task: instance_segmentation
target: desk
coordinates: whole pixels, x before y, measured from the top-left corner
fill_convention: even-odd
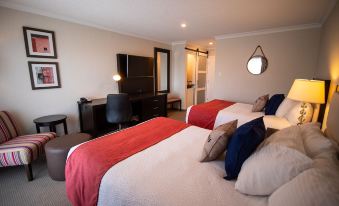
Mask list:
[[[93,99],[91,102],[85,103],[78,102],[79,115],[80,125],[81,132],[90,134],[94,137],[97,137],[114,130],[117,129],[117,125],[108,123],[106,120],[106,98],[102,98],[100,99]],[[141,123],[142,122],[158,116],[167,116],[167,94],[161,93],[145,93],[147,94],[130,95],[130,100],[132,105],[133,115],[138,115]]]

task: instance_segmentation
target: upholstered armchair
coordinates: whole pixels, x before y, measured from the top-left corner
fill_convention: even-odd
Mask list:
[[[28,181],[33,180],[33,177],[31,163],[44,153],[44,145],[50,140],[55,138],[56,134],[51,132],[47,133],[34,134],[30,135],[20,135],[16,125],[11,117],[8,112],[4,111],[0,111],[0,167],[15,166],[24,165],[26,172]]]

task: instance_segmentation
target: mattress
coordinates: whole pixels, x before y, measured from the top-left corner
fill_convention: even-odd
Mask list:
[[[100,184],[98,205],[156,205],[205,205],[226,205],[230,206],[234,205],[252,205],[256,206],[267,205],[267,197],[246,196],[238,192],[234,189],[235,181],[227,181],[223,179],[225,175],[224,162],[223,158],[214,162],[200,163],[199,160],[203,146],[210,132],[210,130],[192,126],[185,129],[165,140],[120,162],[109,169],[104,176]],[[69,152],[74,151],[75,147]]]
[[[252,112],[252,109],[253,105],[251,104],[240,103],[236,103],[219,111],[215,121],[214,128],[222,124],[229,122],[233,120],[238,119],[238,127],[254,119],[264,116],[264,121],[266,128],[271,127],[269,128],[282,129],[291,126],[291,122],[290,124],[287,119],[273,115],[267,115],[265,116],[264,112]],[[192,106],[191,106],[187,109],[186,116],[186,122],[188,122],[188,116],[190,112]]]

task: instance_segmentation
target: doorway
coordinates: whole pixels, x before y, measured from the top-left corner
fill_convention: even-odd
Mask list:
[[[206,100],[206,94],[207,72],[207,64],[208,52],[204,52],[197,50],[186,48],[186,84],[186,106],[188,107],[197,104],[204,103]]]

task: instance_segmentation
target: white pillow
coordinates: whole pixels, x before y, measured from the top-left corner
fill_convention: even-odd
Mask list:
[[[303,172],[297,176],[289,182],[282,186],[273,193],[269,198],[268,205],[272,206],[331,206],[338,205],[339,201],[339,169],[337,165],[338,163],[331,162],[325,159],[317,159],[320,166],[309,169]]]
[[[278,188],[292,179],[300,173],[307,169],[311,167],[313,162],[310,158],[298,151],[287,147],[275,144],[269,144],[253,154],[245,161],[242,167],[237,180],[235,184],[235,187],[239,192],[250,195],[270,195]]]
[[[278,117],[284,117],[293,107],[299,103],[300,102],[287,98],[285,98],[281,104],[279,106],[275,114]]]
[[[299,103],[293,106],[290,110],[285,116],[286,119],[293,125],[297,125],[299,121],[298,118],[301,116],[300,111],[302,110],[301,106],[302,104],[300,101]],[[305,119],[304,123],[310,122],[312,120],[313,112],[313,108],[311,104],[310,103],[306,103],[307,108],[305,110],[306,113],[304,117]]]
[[[265,115],[263,119],[266,128],[271,128],[278,129],[280,130],[288,127],[291,126],[291,125],[287,119],[283,117],[278,117],[275,115]]]
[[[334,150],[332,143],[329,139],[324,136],[320,128],[320,124],[318,123],[307,123],[300,126],[304,146],[305,150],[306,153],[309,157],[314,158],[321,153],[329,151]]]

